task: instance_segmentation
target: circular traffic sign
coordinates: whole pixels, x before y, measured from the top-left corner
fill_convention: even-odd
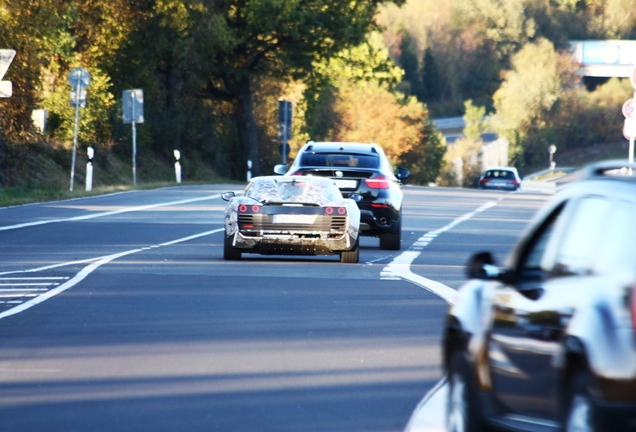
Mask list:
[[[68,78],[70,84],[75,88],[78,86],[82,89],[86,88],[90,84],[91,78],[90,73],[86,69],[79,67],[72,69]]]
[[[628,99],[623,105],[622,110],[622,112],[625,118],[631,119],[632,118],[636,118],[636,100],[632,99]]]

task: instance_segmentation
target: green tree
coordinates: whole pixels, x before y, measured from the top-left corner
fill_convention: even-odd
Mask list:
[[[315,61],[333,56],[345,48],[356,46],[363,42],[368,32],[377,27],[374,20],[378,6],[388,0],[356,0],[348,2],[336,0],[228,0],[221,2],[210,2],[209,10],[223,19],[217,24],[225,27],[229,43],[223,48],[209,53],[210,64],[209,78],[201,91],[201,96],[224,100],[231,103],[244,160],[259,161],[257,126],[253,113],[252,84],[254,77],[260,74],[269,74],[283,78],[290,76],[297,78],[304,76],[312,70]],[[392,0],[399,5],[404,0]],[[258,163],[254,173],[260,173]]]
[[[424,52],[421,70],[422,94],[422,102],[435,102],[441,97],[442,91],[442,82],[438,65],[434,55],[430,47],[427,47]]]
[[[401,33],[402,38],[400,44],[400,54],[399,63],[404,71],[404,80],[408,82],[408,93],[417,97],[419,101],[423,101],[424,95],[424,90],[422,85],[422,81],[420,77],[420,67],[418,61],[417,55],[413,47],[413,41],[407,29],[403,29]]]
[[[472,100],[467,100],[464,105],[465,109],[465,113],[463,117],[465,123],[464,134],[468,140],[477,141],[481,140],[481,135],[486,132],[489,126],[485,118],[486,112],[486,108],[484,107],[475,106]]]
[[[493,125],[498,133],[508,139],[510,143],[509,155],[512,162],[520,167],[526,164],[531,164],[545,153],[545,148],[553,139],[547,126],[553,109],[558,107],[557,103],[563,95],[566,88],[573,86],[572,63],[569,57],[563,58],[556,52],[552,43],[545,39],[540,39],[535,43],[528,44],[512,58],[512,69],[506,74],[503,84],[494,96],[496,113],[493,119]]]

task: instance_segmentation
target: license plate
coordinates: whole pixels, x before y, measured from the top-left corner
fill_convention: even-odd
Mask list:
[[[340,189],[356,189],[357,187],[357,181],[355,180],[347,180],[335,179],[334,181],[336,186]]]
[[[273,223],[292,223],[305,224],[309,224],[313,223],[313,218],[311,215],[297,214],[274,214],[273,217]]]

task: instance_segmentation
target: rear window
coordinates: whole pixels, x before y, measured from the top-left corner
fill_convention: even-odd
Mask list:
[[[514,175],[513,172],[505,170],[490,170],[485,173],[485,177],[488,178],[511,179],[514,179]]]
[[[335,154],[317,153],[302,153],[300,161],[300,166],[325,167],[350,168],[378,168],[380,163],[378,156],[372,155],[345,154],[339,153]]]

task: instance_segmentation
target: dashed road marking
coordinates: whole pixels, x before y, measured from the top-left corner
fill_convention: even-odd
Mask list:
[[[436,281],[422,277],[412,272],[410,268],[411,264],[438,235],[447,231],[459,224],[496,205],[501,200],[488,202],[475,210],[457,218],[447,225],[437,230],[426,233],[413,243],[410,248],[398,256],[381,271],[380,278],[384,280],[405,280],[415,284],[437,295],[452,305],[457,294],[456,290]],[[445,401],[447,389],[446,379],[444,377],[421,401],[415,409],[404,432],[443,432],[447,430],[444,421]]]

